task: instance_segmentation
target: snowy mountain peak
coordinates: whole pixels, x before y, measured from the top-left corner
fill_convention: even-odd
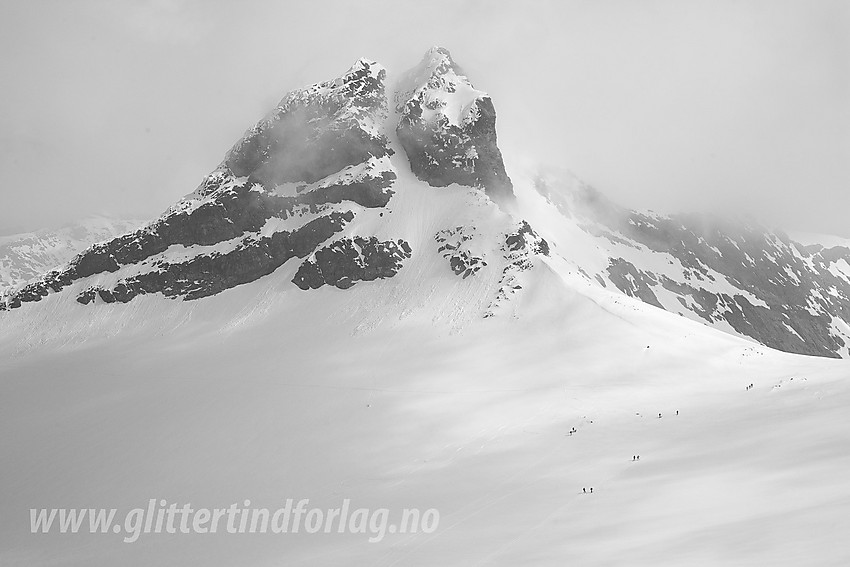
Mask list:
[[[516,293],[517,285],[508,293],[503,288],[535,265],[534,258],[549,252],[529,226],[500,213],[493,226],[474,239],[468,227],[485,210],[491,217],[497,208],[492,199],[506,199],[513,194],[495,138],[495,112],[488,96],[473,89],[444,49],[431,50],[413,74],[415,86],[396,123],[390,121],[385,83],[386,69],[363,57],[338,78],[291,91],[229,150],[218,167],[205,177],[199,187],[159,217],[136,231],[89,248],[68,263],[0,299],[0,309],[15,309],[72,286],[79,304],[129,302],[139,295],[160,294],[170,298],[197,299],[257,280],[281,268],[298,293],[331,285],[344,290],[359,282],[392,278],[407,264],[437,253],[434,242],[444,233],[455,239],[463,231],[464,250],[446,243],[439,266],[464,278],[483,279],[493,286],[492,298],[482,297],[481,315],[500,289],[504,298]],[[424,236],[417,231],[434,206],[438,211],[446,198],[458,203],[452,216],[436,221]],[[406,155],[416,179],[398,164]],[[385,134],[397,130],[401,149]],[[424,189],[426,207],[413,204]],[[435,112],[424,119],[420,111],[424,105]],[[484,265],[487,277],[476,275]],[[505,270],[495,278],[499,265]]]
[[[348,76],[356,74],[363,70],[369,71],[375,76],[387,70],[384,67],[375,61],[361,56],[343,76]]]
[[[691,215],[666,216],[622,208],[572,175],[546,171],[523,177],[515,192],[496,141],[495,111],[490,97],[473,87],[444,48],[433,48],[403,77],[394,99],[398,113],[389,114],[385,68],[362,58],[337,78],[292,91],[236,143],[197,189],[144,227],[117,237],[106,236],[67,263],[0,296],[0,310],[15,309],[54,294],[88,305],[131,301],[141,294],[188,300],[211,296],[274,274],[291,301],[329,285],[343,290],[377,280],[401,281],[405,291],[394,295],[433,295],[434,286],[448,285],[446,293],[477,298],[462,310],[467,318],[513,314],[526,289],[553,275],[580,274],[584,284],[636,298],[652,305],[783,350],[823,356],[850,356],[850,246],[803,246],[783,234],[740,223],[713,221]],[[39,272],[58,263],[46,252]],[[23,275],[7,276],[19,284]]]
[[[487,97],[487,93],[475,89],[469,80],[453,60],[448,50],[441,47],[432,47],[425,55],[420,63],[403,75],[396,86],[395,103],[397,111],[402,112],[411,99],[417,98],[422,106],[423,119],[428,122],[438,121],[444,118],[450,125],[459,126],[467,119],[474,119],[475,105],[478,100]]]
[[[486,93],[476,89],[455,64],[447,49],[436,47],[429,50],[418,65],[402,76],[396,88],[395,106],[400,115],[396,133],[410,160],[412,170],[417,177],[433,186],[444,186],[454,183],[483,188],[490,197],[501,203],[513,200],[513,186],[505,170],[501,153],[497,145],[495,124],[496,114],[492,101]]]
[[[317,83],[306,88],[293,90],[284,97],[278,105],[276,111],[288,109],[291,105],[304,103],[309,100],[317,99],[327,103],[335,103],[342,109],[348,109],[352,107],[371,107],[375,105],[386,105],[383,100],[385,85],[386,69],[378,63],[365,58],[360,58],[344,73],[333,80]]]
[[[451,73],[458,76],[465,76],[462,70],[453,59],[449,50],[440,46],[432,46],[424,55],[419,67],[424,69],[428,76],[434,76],[443,75]]]

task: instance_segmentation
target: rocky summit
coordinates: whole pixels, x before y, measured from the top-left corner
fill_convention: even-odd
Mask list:
[[[92,280],[75,294],[81,304],[126,302],[143,293],[190,300],[209,296],[270,274],[289,261],[300,262],[292,283],[305,291],[330,284],[343,289],[362,281],[393,277],[413,253],[410,244],[401,239],[380,240],[358,225],[357,218],[366,209],[385,209],[396,191],[398,172],[390,158],[396,153],[389,138],[397,135],[414,175],[436,188],[454,183],[481,190],[494,199],[508,199],[513,193],[496,141],[495,111],[488,95],[473,88],[444,48],[430,49],[421,64],[406,74],[394,98],[399,115],[389,109],[385,69],[375,62],[360,58],[343,76],[291,92],[231,148],[220,165],[203,180],[199,187],[155,220],[137,230],[88,248],[62,267],[5,294],[0,309],[14,309],[83,281]]]
[[[396,96],[396,108],[401,115],[397,129],[398,137],[410,160],[411,169],[418,178],[434,186],[445,186],[452,183],[481,187],[495,200],[509,200],[513,195],[512,183],[506,172],[500,151],[496,143],[496,113],[490,97],[483,92],[475,89],[446,49],[435,47],[428,51],[419,65],[407,73],[400,83]]]

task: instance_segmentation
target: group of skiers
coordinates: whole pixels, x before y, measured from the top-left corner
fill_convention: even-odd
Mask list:
[[[746,387],[746,390],[752,389],[754,386],[755,385],[751,383],[751,384]]]
[[[586,494],[588,493],[593,494],[593,488],[591,487],[588,492],[587,488],[582,488],[582,493]],[[578,431],[573,426],[568,433],[571,436]],[[633,455],[632,461],[635,462],[640,460],[640,455]],[[751,384],[746,388],[749,389],[755,386]],[[662,418],[662,413],[658,413],[658,418]],[[676,410],[676,415],[679,416],[679,410]],[[640,413],[635,414],[640,416]]]

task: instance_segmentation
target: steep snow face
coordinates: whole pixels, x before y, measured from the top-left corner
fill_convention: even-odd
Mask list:
[[[420,64],[404,75],[396,87],[395,106],[400,115],[397,131],[399,140],[409,158],[412,170],[417,177],[434,186],[445,186],[452,183],[481,187],[493,198],[503,202],[512,200],[513,194],[511,181],[506,172],[500,151],[496,143],[495,110],[489,96],[482,91],[475,89],[444,48],[435,47],[428,51]]]
[[[850,319],[850,246],[802,245],[786,236],[755,225],[691,215],[666,216],[623,209],[568,174],[548,171],[523,178],[524,212],[555,245],[554,250],[570,259],[589,279],[661,308],[755,340],[763,344],[788,352],[833,357],[850,355],[850,337],[845,330]],[[531,211],[542,198],[545,202],[536,217]],[[570,234],[557,224],[572,226]]]
[[[0,289],[15,287],[67,262],[76,255],[95,243],[110,240],[118,235],[133,231],[141,225],[143,221],[115,219],[101,216],[96,216],[52,230],[48,229],[0,237]]]

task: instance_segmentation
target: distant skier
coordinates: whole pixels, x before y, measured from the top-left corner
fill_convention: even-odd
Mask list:
[[[587,493],[586,488],[581,489],[584,491],[582,492],[586,494]]]
[[[662,416],[662,415],[660,412],[658,415],[658,418],[661,418]]]
[[[593,489],[591,486],[590,491],[591,495],[593,493]]]

